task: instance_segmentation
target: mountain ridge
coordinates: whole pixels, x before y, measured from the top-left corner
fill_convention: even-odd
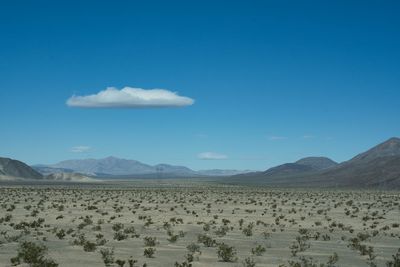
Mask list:
[[[157,178],[162,177],[171,177],[175,175],[178,177],[186,176],[191,177],[216,176],[228,176],[233,174],[244,173],[249,171],[213,169],[215,170],[202,170],[196,171],[184,166],[166,164],[164,163],[153,165],[146,164],[136,160],[123,159],[112,156],[99,159],[79,159],[65,160],[55,164],[49,165],[42,164],[38,165],[33,165],[32,167],[43,174],[48,175],[54,173],[67,172],[73,172],[80,173],[91,176],[106,177],[111,177],[115,178],[122,177],[136,177],[140,176]]]
[[[153,178],[206,177],[205,173],[216,176],[224,176],[219,181],[225,183],[258,184],[276,186],[334,187],[376,187],[395,188],[400,187],[400,139],[396,137],[381,143],[355,156],[349,160],[338,164],[327,157],[311,157],[303,158],[295,162],[282,164],[264,171],[243,173],[229,176],[229,172],[235,173],[235,170],[211,170],[195,171],[183,166],[177,166],[165,164],[150,165],[134,160],[127,160],[114,157],[109,157],[102,159],[70,160],[52,165],[36,165],[36,168],[48,173],[54,168],[54,173],[43,175],[21,161],[0,157],[0,178],[8,179],[14,177],[35,180],[47,179],[52,180],[89,180],[88,174],[78,172],[72,168],[68,168],[64,163],[72,163],[74,168],[80,167],[90,171],[105,170],[111,165],[119,175],[128,164],[128,170],[142,170],[142,175],[136,175],[127,174],[125,178]],[[83,166],[89,162],[89,166]]]
[[[333,186],[356,187],[371,186],[396,187],[400,187],[400,138],[394,137],[384,142],[377,145],[368,150],[357,155],[349,160],[324,169],[313,170],[310,166],[296,170],[299,165],[295,163],[289,163],[280,165],[269,169],[263,172],[258,172],[245,175],[239,175],[230,177],[226,182],[235,183],[241,183],[260,184],[278,186],[304,186],[329,187]],[[302,161],[300,159],[297,163]],[[289,170],[295,170],[290,172]]]

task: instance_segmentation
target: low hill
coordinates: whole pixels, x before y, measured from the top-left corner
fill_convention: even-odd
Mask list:
[[[98,180],[86,176],[82,174],[76,173],[54,173],[45,177],[45,179],[55,181],[59,181],[78,182],[98,182]]]
[[[13,177],[17,177],[31,179],[42,179],[43,177],[44,176],[26,164],[20,161],[7,158],[0,157],[0,175],[4,176]]]

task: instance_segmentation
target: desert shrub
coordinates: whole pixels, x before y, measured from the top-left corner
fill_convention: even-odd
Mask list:
[[[367,262],[370,267],[377,267],[377,265],[375,261],[376,255],[374,253],[373,247],[369,246],[367,250],[367,256],[368,254]]]
[[[175,262],[174,266],[177,267],[192,267],[192,264],[186,261],[185,261],[181,263],[177,262]]]
[[[254,223],[252,223],[254,222],[250,223],[246,226],[248,227],[243,228],[242,232],[243,232],[244,235],[248,236],[252,236],[253,234]]]
[[[134,267],[135,265],[138,261],[133,259],[131,256],[128,260],[129,267]]]
[[[89,241],[85,241],[84,245],[83,243],[83,248],[85,252],[92,252],[96,250],[96,243],[91,242]]]
[[[298,252],[303,252],[310,247],[310,243],[309,245],[306,241],[308,239],[303,236],[297,236],[296,239],[296,241],[291,244],[289,248],[291,249],[292,256],[296,256]]]
[[[330,240],[330,236],[327,234],[323,234],[325,235],[322,235],[323,240],[325,241],[329,241]]]
[[[289,261],[289,266],[292,267],[322,267],[325,265],[323,264],[319,264],[315,263],[313,259],[311,257],[305,258],[307,257],[299,257],[301,258],[297,261]]]
[[[222,243],[220,244],[219,244],[217,252],[218,258],[219,258],[224,262],[233,262],[237,260],[236,256],[236,252],[237,253],[235,248],[227,245],[228,244]]]
[[[114,262],[120,267],[123,267],[125,265],[126,261],[125,260],[121,260],[119,259]]]
[[[387,267],[400,267],[400,249],[398,249],[397,253],[394,255],[392,255],[392,259],[391,261],[387,261],[386,264]]]
[[[262,256],[262,254],[266,252],[266,248],[260,245],[257,246],[251,250],[252,254],[258,256]]]
[[[184,238],[186,234],[187,233],[181,230],[178,232],[179,237],[183,238],[183,236]]]
[[[128,238],[128,237],[129,236],[121,231],[117,231],[119,232],[115,232],[114,235],[114,240],[115,240],[119,241],[124,240]]]
[[[110,249],[106,248],[100,250],[100,253],[102,257],[102,259],[106,267],[111,267],[114,262],[114,248]]]
[[[78,245],[83,246],[85,244],[86,240],[85,236],[83,233],[81,234],[75,239],[74,238],[73,245]]]
[[[188,251],[192,253],[196,253],[196,252],[200,253],[200,246],[194,243],[189,244],[187,247],[186,247]]]
[[[256,264],[253,258],[249,257],[248,257],[244,259],[243,264],[244,267],[255,267],[256,265]]]
[[[357,237],[360,241],[365,241],[367,240],[371,237],[369,233],[359,233],[358,232]]]
[[[338,262],[339,258],[337,253],[335,251],[333,255],[329,256],[327,264],[327,267],[333,267],[337,266],[335,264]]]
[[[96,235],[96,245],[101,246],[105,245],[107,242],[107,241],[101,233],[100,233]]]
[[[121,223],[117,223],[113,225],[112,228],[115,232],[117,232],[123,229],[124,227],[125,226]]]
[[[32,267],[56,267],[59,265],[54,261],[45,257],[47,253],[47,247],[41,244],[37,244],[28,241],[24,241],[24,242],[19,244],[17,256],[11,259],[11,263],[14,265],[17,265],[21,263],[21,261],[28,264]]]
[[[144,249],[144,256],[148,258],[153,258],[154,255],[156,251],[156,249],[152,247]]]
[[[157,238],[153,237],[146,236],[145,238],[144,236],[143,242],[144,240],[144,245],[150,247],[152,247],[156,246],[156,239]]]
[[[199,243],[203,243],[206,247],[212,247],[216,246],[217,243],[216,240],[215,240],[210,237],[206,235],[198,235],[198,241]]]
[[[177,235],[171,235],[167,240],[172,243],[178,242],[177,241],[179,236]]]
[[[262,233],[263,237],[266,239],[270,238],[271,236],[271,234],[270,233],[265,231],[265,232]]]
[[[189,253],[185,255],[185,258],[188,263],[189,261],[189,263],[194,261],[195,257],[193,253]],[[198,258],[197,256],[196,258]]]
[[[215,233],[218,237],[222,237],[226,235],[226,234],[229,230],[229,227],[225,225],[224,225],[220,227],[215,231]]]
[[[63,239],[64,238],[66,234],[64,229],[59,230],[56,234],[56,235],[59,239]]]
[[[127,234],[135,234],[136,232],[134,226],[131,226],[129,227],[125,229],[124,228],[124,233]]]

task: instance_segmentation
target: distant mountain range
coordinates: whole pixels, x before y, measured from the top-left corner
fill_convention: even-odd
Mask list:
[[[80,181],[91,182],[93,178],[147,178],[212,177],[223,177],[217,180],[223,183],[263,185],[289,187],[369,187],[400,188],[400,138],[392,138],[345,162],[337,163],[327,157],[310,157],[301,159],[293,163],[288,163],[277,166],[264,171],[254,172],[231,170],[215,170],[195,171],[183,166],[177,166],[165,164],[149,165],[133,160],[129,160],[112,157],[101,159],[70,160],[51,165],[38,165],[31,167],[20,161],[7,158],[0,158],[0,180],[21,179],[67,181]]]
[[[374,187],[378,186],[385,187],[400,187],[400,138],[391,138],[385,142],[376,146],[369,150],[356,156],[350,160],[339,164],[327,158],[316,158],[314,157],[302,159],[294,163],[287,163],[264,171],[238,175],[224,179],[225,182],[231,183],[260,184],[274,186],[301,186],[308,187],[312,186],[321,187]]]
[[[166,164],[149,165],[135,160],[130,160],[113,157],[109,157],[101,159],[92,159],[70,160],[63,161],[53,165],[37,165],[31,166],[37,171],[45,175],[56,173],[66,173],[75,172],[96,177],[113,178],[133,178],[137,177],[148,178],[162,178],[185,177],[219,176],[227,176],[249,172],[250,171],[228,170],[221,170],[217,169],[213,170],[209,170],[195,171],[184,166],[178,166]]]

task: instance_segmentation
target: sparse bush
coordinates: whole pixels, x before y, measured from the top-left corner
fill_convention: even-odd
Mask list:
[[[143,242],[144,240],[144,245],[150,247],[152,247],[156,246],[156,239],[157,238],[153,237],[146,236],[145,238],[144,236]]]
[[[243,267],[255,267],[256,265],[256,264],[253,258],[249,257],[248,257],[244,259],[243,263]]]
[[[200,246],[194,243],[192,243],[187,246],[187,250],[192,253],[196,253],[196,252],[200,253],[201,252],[200,250]]]
[[[119,259],[114,262],[120,267],[123,267],[125,265],[126,261],[125,260],[121,260]]]
[[[114,248],[110,249],[106,248],[100,250],[100,253],[102,257],[102,259],[106,267],[111,267],[115,260],[114,257]]]
[[[212,247],[216,246],[217,243],[216,240],[215,240],[210,237],[206,235],[199,235],[198,237],[198,241],[199,243],[203,243],[206,247]]]
[[[329,257],[327,264],[327,267],[335,267],[335,264],[338,262],[339,258],[337,253],[335,251],[334,254],[330,256]]]
[[[85,242],[83,246],[84,251],[87,252],[92,252],[96,250],[96,243],[91,242],[89,241],[85,241]]]
[[[145,248],[144,252],[144,256],[148,258],[153,258],[154,255],[156,251],[156,249],[152,247],[148,248]]]
[[[24,241],[24,242],[19,244],[17,256],[11,259],[11,263],[14,265],[20,264],[21,261],[28,264],[32,267],[56,267],[59,265],[51,259],[45,257],[47,253],[47,247],[41,244],[37,244],[28,241]]]
[[[244,228],[243,229],[242,231],[244,235],[248,236],[252,236],[253,234],[254,223],[250,223],[249,225],[248,223],[248,226]]]
[[[391,261],[387,261],[386,264],[387,267],[400,267],[400,247],[395,255],[392,255],[392,259]]]
[[[219,244],[217,252],[218,258],[222,260],[224,262],[234,262],[238,259],[236,257],[236,253],[237,253],[235,248],[227,245],[228,244],[222,243],[220,244]]]
[[[115,232],[114,235],[114,240],[120,241],[124,240],[128,238],[128,235],[124,233],[121,231],[117,232]]]
[[[266,248],[260,245],[257,246],[251,250],[252,254],[257,256],[261,256],[266,252]]]

